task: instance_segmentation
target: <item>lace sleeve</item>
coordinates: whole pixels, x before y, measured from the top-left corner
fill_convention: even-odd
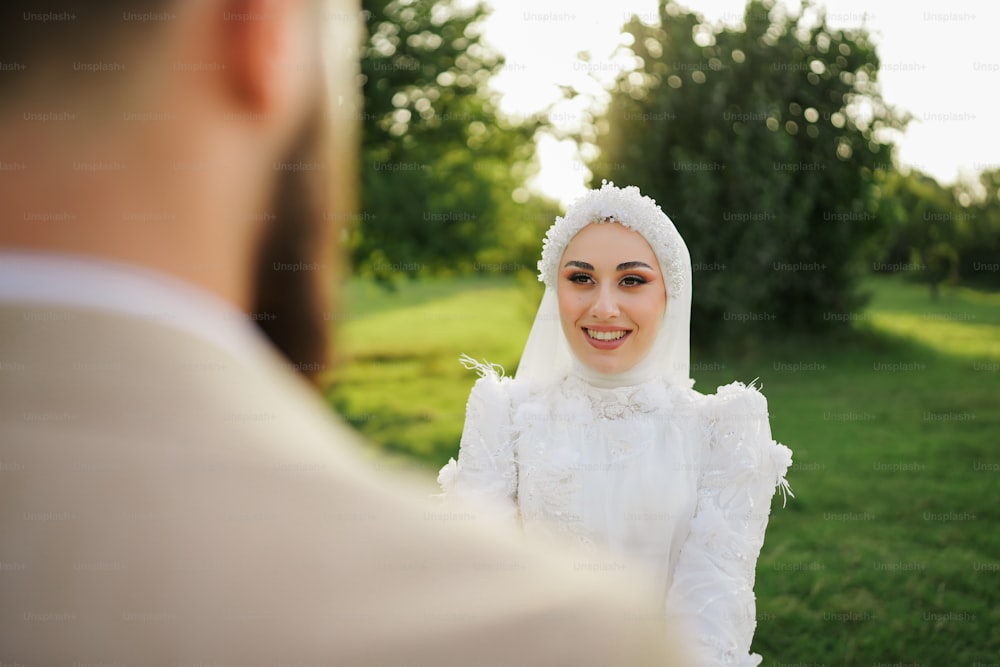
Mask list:
[[[502,376],[493,368],[486,365],[474,365],[482,374],[470,391],[457,463],[453,457],[439,472],[438,481],[448,504],[453,508],[462,507],[516,523],[518,519],[517,494],[517,466],[510,424],[510,399],[505,385],[511,380]]]
[[[672,621],[684,626],[693,635],[699,666],[733,665],[752,666],[760,664],[761,656],[748,654],[756,625],[754,586],[756,564],[762,545],[775,489],[780,488],[786,497],[790,490],[784,476],[791,462],[791,450],[772,440],[765,397],[756,389],[737,382],[719,389],[717,396],[706,397],[705,428],[707,447],[699,483],[699,496],[689,535],[680,552],[672,586],[667,597],[666,610]]]

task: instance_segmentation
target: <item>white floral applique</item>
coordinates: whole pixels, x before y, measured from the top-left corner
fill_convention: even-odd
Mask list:
[[[499,366],[477,361],[463,355],[461,361],[468,368],[476,369],[480,376],[473,387],[466,405],[466,419],[462,434],[458,461],[453,458],[439,471],[438,479],[442,492],[438,497],[450,505],[475,507],[486,515],[495,516],[499,519],[517,521],[517,454],[512,448],[510,403],[507,395],[511,380],[503,376],[503,370]]]
[[[591,190],[576,201],[564,217],[558,217],[543,239],[542,256],[538,264],[539,278],[548,288],[555,289],[559,261],[570,240],[586,225],[596,222],[615,222],[639,232],[652,247],[666,269],[665,280],[669,294],[678,294],[689,288],[687,264],[681,260],[683,241],[670,219],[651,197],[642,195],[636,185],[619,188],[605,180],[600,189]]]
[[[760,656],[749,652],[755,627],[755,600],[753,590],[757,560],[762,546],[775,490],[789,491],[784,475],[791,460],[791,451],[771,438],[766,399],[755,386],[735,382],[718,388],[717,394],[703,398],[703,431],[706,437],[705,465],[699,482],[698,507],[676,571],[674,585],[667,600],[672,612],[689,621],[698,664],[755,666],[761,662]]]
[[[589,417],[593,416],[607,420],[629,420],[639,416],[665,410],[669,398],[663,382],[655,379],[635,386],[607,388],[596,387],[575,376],[571,376],[566,379],[562,389],[567,404],[575,398],[580,404],[580,409],[588,412],[582,412],[580,416]]]
[[[579,474],[579,451],[567,446],[560,430],[564,424],[551,416],[549,399],[553,388],[543,391],[538,388],[531,388],[521,394],[519,402],[513,412],[513,426],[520,463],[518,491],[523,523],[530,533],[537,524],[544,524],[546,534],[585,543],[582,518],[573,511],[581,489]]]

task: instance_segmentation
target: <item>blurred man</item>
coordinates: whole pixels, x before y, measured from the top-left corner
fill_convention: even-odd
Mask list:
[[[189,664],[276,665],[677,664],[653,615],[641,612],[641,596],[573,570],[559,555],[538,552],[479,526],[476,518],[425,505],[423,488],[361,462],[354,436],[332,416],[306,379],[325,367],[329,294],[340,260],[333,248],[353,202],[356,4],[290,0],[96,0],[48,4],[40,11],[30,2],[5,2],[0,35],[0,662],[7,664]]]

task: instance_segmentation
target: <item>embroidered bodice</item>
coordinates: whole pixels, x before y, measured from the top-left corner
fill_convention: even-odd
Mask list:
[[[757,665],[760,657],[748,653],[756,623],[753,589],[755,568],[776,487],[788,490],[783,476],[791,462],[790,450],[771,439],[765,398],[755,389],[735,382],[708,396],[655,379],[633,387],[599,388],[571,374],[551,386],[537,387],[489,372],[479,379],[470,394],[458,462],[451,460],[438,477],[449,502],[471,504],[504,520],[519,522],[525,532],[541,539],[572,542],[584,553],[608,555],[645,572],[668,622],[685,625],[696,639],[699,665]]]

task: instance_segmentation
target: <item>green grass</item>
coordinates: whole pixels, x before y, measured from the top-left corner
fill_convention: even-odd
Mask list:
[[[425,464],[429,472],[435,471],[456,453],[464,419],[465,404],[476,375],[460,365],[458,358],[463,352],[501,364],[513,373],[520,352],[515,341],[525,339],[530,325],[530,310],[534,308],[526,291],[511,279],[425,280],[418,283],[404,283],[391,293],[367,283],[353,281],[348,292],[348,316],[341,324],[341,348],[346,361],[337,372],[337,382],[329,396],[337,410],[387,452],[404,454],[401,464]]]
[[[889,279],[871,280],[872,301],[850,331],[822,340],[791,338],[774,341],[740,358],[718,351],[694,354],[696,388],[706,393],[727,382],[759,377],[769,401],[773,435],[793,449],[795,464],[788,476],[796,495],[784,509],[776,502],[757,574],[758,627],[753,648],[765,656],[765,664],[870,665],[880,662],[929,665],[996,664],[1000,651],[1000,535],[1000,295],[960,288],[943,289],[939,301],[931,302],[925,288]],[[476,376],[456,362],[462,352],[502,364],[513,373],[540,291],[510,278],[425,282],[407,284],[390,294],[360,281],[350,286],[349,316],[342,324],[340,349],[347,360],[330,392],[330,402],[382,449],[396,456],[401,465],[425,466],[428,476],[457,451],[466,398]]]

